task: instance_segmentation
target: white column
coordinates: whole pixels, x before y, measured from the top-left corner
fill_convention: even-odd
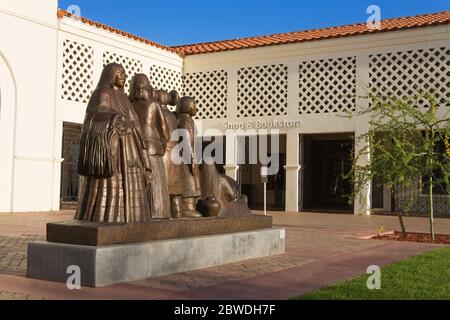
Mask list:
[[[298,212],[299,194],[299,173],[300,167],[299,163],[300,147],[299,135],[297,131],[287,132],[287,138],[286,153],[287,151],[286,160],[287,160],[285,168],[286,172],[286,183],[285,202],[286,206],[285,210],[288,212]]]
[[[358,97],[362,97],[368,95],[364,86],[368,86],[370,80],[369,75],[369,54],[357,55],[357,73],[356,78],[357,88],[356,92]],[[360,194],[357,194],[354,203],[354,215],[371,215],[371,202],[372,198],[371,189],[371,182],[368,182],[361,190]],[[355,123],[355,155],[357,155],[365,148],[370,148],[368,141],[363,141],[356,139],[361,136],[369,132],[369,117],[365,115],[366,116],[360,116]],[[365,152],[363,156],[359,156],[357,160],[357,165],[366,166],[370,161],[370,154]],[[358,98],[356,102],[358,108],[369,108],[369,103],[368,99]]]
[[[226,69],[228,75],[227,84],[228,82],[227,91],[227,121],[234,121],[237,117],[237,105],[238,101],[237,97],[238,75],[238,68],[231,67]],[[239,167],[237,163],[237,152],[238,148],[237,143],[237,137],[236,132],[231,130],[227,130],[226,135],[226,164],[224,167],[227,175],[236,181],[238,177],[237,175]]]
[[[299,132],[295,130],[287,131],[286,152],[286,163],[285,170],[286,176],[285,209],[288,212],[299,212],[299,193],[300,149],[300,139]],[[299,69],[299,64],[297,60],[293,60],[284,64],[286,64],[288,68],[288,107],[287,114],[288,118],[293,119],[297,118],[299,113],[299,109],[298,105],[299,101],[298,93]]]
[[[230,130],[231,131],[227,131],[226,138],[226,165],[224,166],[227,177],[228,176],[233,179],[237,181],[237,175],[239,167],[237,164],[237,157],[236,153],[237,147],[237,137],[235,133]]]
[[[12,200],[14,169],[14,160],[15,128],[16,89],[13,76],[6,62],[0,52],[0,147],[0,212],[8,212],[12,210]]]
[[[228,76],[227,83],[227,119],[232,121],[238,119],[238,68],[230,67],[226,69]]]
[[[55,121],[54,139],[54,143],[55,147],[54,152],[53,174],[52,191],[52,198],[51,211],[60,211],[61,183],[61,169],[63,160],[62,157],[63,130],[63,121]]]
[[[153,63],[148,59],[142,59],[142,68],[143,68],[140,72],[145,74],[150,78],[150,70]],[[131,75],[127,75],[131,78],[134,75],[129,74]],[[182,93],[183,92],[179,92],[180,96]],[[150,79],[150,83],[151,81],[152,83],[152,79]],[[155,87],[154,89],[156,89]]]
[[[295,60],[284,64],[288,67],[288,92],[287,96],[288,102],[288,107],[287,114],[288,118],[294,119],[298,117],[299,113],[299,62]]]
[[[93,80],[94,86],[97,84],[100,79],[101,74],[103,70],[103,54],[105,50],[100,46],[96,45],[98,46],[94,46],[93,67]]]
[[[357,194],[354,203],[354,215],[370,215],[371,213],[371,182],[367,182],[361,189],[359,194]],[[364,151],[363,155],[360,155],[357,160],[357,166],[363,166],[367,165],[370,161],[370,155]],[[370,146],[364,141],[360,141],[356,140],[355,150],[355,154],[358,155],[360,151]],[[355,132],[355,136],[358,137],[368,132],[364,129],[366,128],[358,128]]]

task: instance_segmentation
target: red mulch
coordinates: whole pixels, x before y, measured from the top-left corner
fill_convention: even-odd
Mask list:
[[[394,234],[380,235],[373,237],[373,239],[380,240],[403,241],[423,243],[428,243],[439,244],[450,245],[450,235],[435,235],[435,241],[433,242],[430,234],[420,233],[407,233],[404,238],[401,232],[395,232]]]

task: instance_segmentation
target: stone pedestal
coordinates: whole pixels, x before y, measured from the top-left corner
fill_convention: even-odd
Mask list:
[[[253,214],[239,216],[189,219],[161,220],[156,220],[146,223],[131,223],[127,224],[99,223],[73,220],[64,222],[51,223],[47,224],[47,241],[54,243],[94,246],[103,246],[164,240],[198,237],[217,234],[233,233],[257,230],[271,228],[273,224],[273,217]]]
[[[177,239],[128,244],[104,246],[89,246],[43,242],[30,243],[28,249],[28,263],[27,276],[30,278],[58,282],[66,282],[70,275],[66,272],[70,266],[78,266],[81,271],[81,282],[83,286],[98,287],[170,274],[211,267],[244,260],[282,254],[285,250],[285,229],[271,228],[260,230]]]

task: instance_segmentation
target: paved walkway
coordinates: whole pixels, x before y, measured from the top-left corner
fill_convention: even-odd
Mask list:
[[[87,288],[77,291],[70,291],[62,284],[26,279],[26,250],[28,242],[44,239],[46,222],[68,220],[74,216],[72,211],[52,213],[0,214],[0,299],[285,299],[364,274],[369,265],[383,266],[440,247],[435,245],[366,240],[360,238],[377,233],[380,228],[387,230],[398,230],[398,223],[396,217],[386,216],[356,216],[340,214],[302,213],[273,213],[275,226],[285,227],[287,231],[286,254],[278,256],[250,260],[207,269],[154,278],[97,289]],[[406,218],[406,224],[409,231],[428,232],[428,220],[424,218]],[[437,219],[436,228],[438,233],[450,233],[450,219]]]

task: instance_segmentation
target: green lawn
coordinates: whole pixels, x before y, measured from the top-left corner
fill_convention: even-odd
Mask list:
[[[335,286],[324,288],[314,292],[294,298],[298,300],[397,300],[411,299],[413,300],[444,299],[450,299],[450,247],[441,249],[417,256],[381,269],[381,290],[368,290],[366,283],[369,275],[365,275]]]

